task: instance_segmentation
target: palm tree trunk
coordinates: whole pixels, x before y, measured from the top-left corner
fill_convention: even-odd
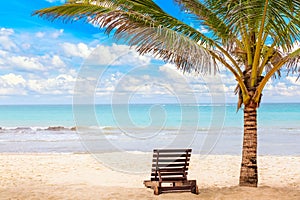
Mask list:
[[[257,187],[258,180],[257,161],[257,109],[256,104],[253,104],[249,103],[251,104],[245,106],[244,109],[244,136],[243,143],[242,160],[241,167],[239,184],[240,186],[244,186]]]

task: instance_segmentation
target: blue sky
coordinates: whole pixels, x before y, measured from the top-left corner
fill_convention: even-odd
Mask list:
[[[236,102],[236,97],[233,91],[235,87],[234,78],[222,68],[219,76],[221,83],[213,88],[210,84],[214,77],[207,77],[184,75],[175,69],[173,65],[156,60],[149,55],[139,56],[134,50],[130,50],[126,44],[122,44],[103,34],[103,31],[93,25],[80,22],[65,24],[61,22],[51,22],[31,15],[33,11],[42,8],[61,4],[65,1],[57,0],[11,0],[2,2],[0,25],[0,104],[71,104],[78,74],[91,58],[91,53],[98,56],[100,61],[98,70],[104,71],[93,84],[98,84],[94,93],[96,103],[109,103],[114,99],[118,99],[120,95],[126,93],[126,100],[133,102],[179,102],[183,98],[187,101],[191,96],[199,102],[210,102],[212,98],[217,97],[212,91],[224,93],[225,97],[219,101]],[[300,92],[300,81],[296,82],[296,75],[278,80],[272,80],[266,87],[263,98],[263,102],[299,102]],[[181,19],[185,19],[178,9],[173,5],[171,0],[156,0],[164,9]],[[192,94],[186,94],[188,89]]]

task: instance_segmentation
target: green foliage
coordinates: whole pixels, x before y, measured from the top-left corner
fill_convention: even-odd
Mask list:
[[[298,71],[300,56],[300,52],[297,46],[297,41],[300,41],[300,0],[289,0],[285,1],[279,0],[173,0],[193,21],[199,30],[179,20],[164,11],[153,0],[70,0],[63,5],[35,11],[34,14],[52,20],[62,19],[67,22],[83,19],[88,23],[93,23],[106,30],[106,34],[113,34],[117,39],[121,38],[136,49],[140,54],[151,53],[167,62],[175,63],[177,67],[185,71],[194,71],[202,73],[208,73],[215,72],[218,64],[222,64],[233,73],[238,83],[238,92],[241,103],[247,104],[251,101],[258,103],[264,86],[270,78],[276,74],[280,76],[280,69],[285,66],[292,72]],[[201,32],[204,28],[207,32]]]

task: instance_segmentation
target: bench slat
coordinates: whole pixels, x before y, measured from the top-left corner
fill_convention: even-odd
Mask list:
[[[171,176],[182,175],[183,177],[184,173],[182,172],[163,172],[162,171],[161,176]],[[158,176],[158,173],[151,173],[151,176],[156,176],[154,175]],[[188,174],[186,171],[186,176]]]
[[[160,153],[165,153],[176,152],[180,153],[185,152],[190,152],[193,150],[191,149],[154,149],[153,152],[155,153],[159,152]]]
[[[182,158],[180,159],[168,158],[170,159],[162,159],[158,158],[158,161],[159,163],[164,162],[173,162],[171,163],[176,162],[187,162],[191,160],[189,158],[185,159]],[[156,163],[157,161],[157,159],[156,158],[151,161]]]
[[[170,182],[183,181],[188,180],[186,178],[182,177],[162,177],[162,181],[165,182]]]
[[[172,164],[165,163],[167,164],[161,164],[155,165],[157,164],[152,164],[152,167],[166,168],[173,167],[180,167],[189,166],[189,163],[184,164],[186,163],[173,163],[175,164],[171,163]]]
[[[177,168],[179,167],[175,168],[176,167],[172,168],[167,168],[161,167],[163,168],[158,169],[165,172],[166,171],[171,171],[169,172],[173,171],[171,172],[182,171],[183,169],[184,168]],[[154,166],[151,170],[151,172],[156,172],[157,170]],[[188,166],[186,169],[185,167],[185,171],[188,171]]]
[[[181,154],[177,153],[179,154],[159,154],[159,158],[162,157],[187,157],[185,156],[190,157],[191,157],[191,154]],[[157,154],[153,154],[153,158],[157,158],[158,155]]]
[[[183,177],[162,177],[162,182],[180,182],[187,181],[187,179]],[[151,181],[159,181],[159,178],[154,179],[156,178],[151,178]]]

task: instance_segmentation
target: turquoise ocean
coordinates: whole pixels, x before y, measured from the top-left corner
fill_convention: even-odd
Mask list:
[[[243,128],[243,110],[236,112],[236,104],[216,105],[207,104],[191,105],[169,104],[134,104],[130,105],[93,105],[91,112],[86,112],[86,106],[82,105],[75,107],[71,105],[0,105],[0,152],[15,152],[19,153],[34,152],[79,153],[90,151],[89,144],[86,139],[87,135],[91,142],[94,135],[99,143],[92,144],[99,146],[101,151],[150,151],[154,148],[163,148],[174,147],[178,144],[183,144],[204,153],[241,155]],[[300,155],[300,103],[275,103],[271,104],[263,103],[258,110],[258,154],[263,155]],[[77,131],[73,129],[77,126]]]

